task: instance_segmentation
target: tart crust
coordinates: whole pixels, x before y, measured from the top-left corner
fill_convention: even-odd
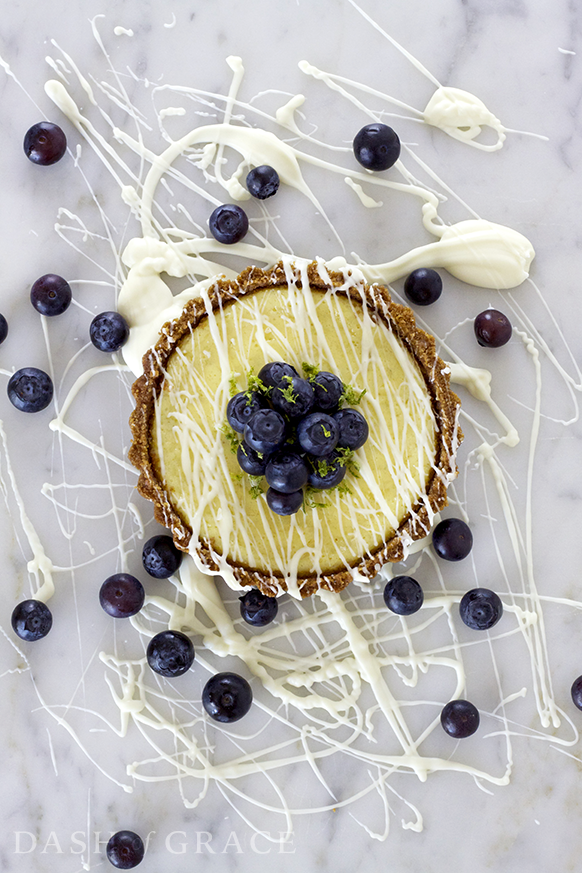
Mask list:
[[[447,505],[447,485],[457,474],[455,454],[463,435],[458,425],[459,399],[450,389],[450,378],[445,363],[437,356],[434,338],[416,326],[413,312],[407,307],[394,303],[384,287],[375,285],[349,287],[349,273],[326,271],[329,282],[323,279],[320,265],[313,261],[306,269],[310,288],[325,292],[333,286],[336,293],[351,297],[359,303],[365,303],[373,320],[382,322],[400,340],[419,367],[429,396],[435,420],[435,456],[423,499],[402,521],[394,535],[379,547],[350,566],[328,574],[299,576],[298,585],[302,597],[308,597],[320,588],[336,592],[346,587],[356,574],[372,578],[386,562],[400,562],[405,556],[405,544],[428,535],[431,523],[426,503],[433,514]],[[132,389],[136,405],[130,419],[133,441],[128,458],[139,471],[138,492],[153,503],[156,520],[169,529],[178,548],[184,551],[196,551],[207,571],[215,574],[219,569],[205,541],[192,544],[192,529],[178,511],[157,475],[151,449],[151,432],[157,398],[162,390],[168,362],[177,345],[207,316],[206,305],[200,297],[188,302],[179,318],[165,324],[155,346],[143,356],[143,375],[134,382]],[[266,288],[288,286],[291,268],[298,288],[302,286],[300,269],[280,263],[267,270],[249,266],[234,281],[219,277],[207,294],[214,311],[235,303],[237,299]],[[272,597],[288,588],[283,575],[275,570],[251,568],[229,561],[235,581],[240,585],[257,587]]]

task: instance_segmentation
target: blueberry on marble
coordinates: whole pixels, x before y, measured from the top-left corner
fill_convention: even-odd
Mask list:
[[[230,399],[227,405],[227,419],[231,427],[238,433],[243,433],[246,425],[253,414],[260,409],[267,408],[269,403],[259,392],[253,391],[251,392],[239,392]]]
[[[63,313],[70,305],[72,298],[72,292],[69,283],[63,278],[55,274],[45,274],[35,281],[31,288],[30,297],[33,307],[42,315],[49,317],[55,316]]]
[[[314,391],[315,401],[315,405],[319,410],[327,412],[336,412],[339,402],[344,390],[344,386],[341,380],[337,375],[325,371],[321,371],[310,381]]]
[[[282,414],[290,418],[298,418],[307,414],[314,405],[314,391],[310,382],[298,376],[286,376],[272,391],[270,397],[273,407]]]
[[[465,738],[474,734],[478,729],[480,722],[479,710],[469,701],[461,699],[451,701],[444,706],[441,712],[441,724],[446,733],[450,736],[456,739]]]
[[[433,531],[432,539],[434,548],[437,554],[441,559],[453,562],[459,561],[467,557],[473,546],[473,537],[470,528],[463,520],[456,518],[450,518],[440,522]]]
[[[266,497],[269,508],[275,513],[282,516],[287,516],[295,514],[302,507],[304,497],[303,490],[299,490],[291,493],[282,493],[270,487],[267,492]]]
[[[460,616],[465,625],[474,630],[487,630],[493,627],[501,619],[503,612],[502,602],[498,595],[491,590],[483,588],[476,588],[467,592],[460,601]]]
[[[495,309],[489,309],[482,312],[475,318],[474,325],[474,330],[477,341],[482,347],[497,348],[502,346],[510,341],[512,334],[512,326],[509,320],[505,314]]]
[[[29,642],[33,642],[45,637],[51,629],[52,625],[52,613],[48,607],[44,602],[34,599],[28,599],[20,603],[14,608],[11,618],[11,623],[14,633],[23,640]]]
[[[183,553],[175,545],[172,537],[166,534],[158,534],[149,539],[145,544],[142,551],[142,560],[143,566],[147,573],[151,576],[158,579],[168,578],[176,573],[181,565],[183,557]]]
[[[8,323],[5,317],[0,313],[0,344],[4,342],[8,334]]]
[[[114,618],[127,618],[138,613],[144,604],[145,596],[145,591],[140,581],[132,575],[127,573],[119,573],[108,577],[102,585],[99,594],[100,605],[107,614]]]
[[[340,432],[339,426],[334,417],[324,412],[314,412],[301,419],[297,426],[297,439],[303,450],[315,457],[323,457],[331,454],[338,443]]]
[[[290,364],[283,362],[276,361],[265,364],[261,369],[258,375],[259,380],[268,388],[275,388],[282,384],[285,385],[284,379],[298,376],[297,370]]]
[[[258,589],[254,588],[246,592],[239,598],[241,615],[244,621],[252,626],[261,627],[271,623],[275,618],[278,612],[278,603],[276,598],[267,596]]]
[[[13,374],[8,382],[7,391],[9,400],[18,410],[29,413],[34,413],[44,410],[50,403],[53,397],[53,384],[49,374],[37,368],[30,367],[20,369]]]
[[[244,430],[244,440],[252,449],[262,454],[270,454],[282,448],[287,438],[287,423],[281,414],[275,410],[269,408],[260,410],[254,413],[247,423]]]
[[[310,458],[310,469],[308,477],[308,484],[312,487],[319,490],[325,490],[333,488],[340,484],[343,480],[346,474],[346,467],[342,462],[341,456],[334,450],[330,455],[320,458]]]
[[[152,638],[147,648],[147,660],[152,670],[161,675],[170,678],[182,675],[190,669],[195,657],[194,648],[190,639],[184,634],[178,631],[167,630],[159,633]]]
[[[299,455],[289,451],[283,450],[269,457],[266,467],[265,476],[270,487],[286,495],[299,490],[308,482],[308,468],[303,458]]]
[[[25,153],[31,162],[44,166],[51,165],[59,161],[65,154],[67,145],[66,137],[62,129],[56,124],[43,121],[32,126],[25,134],[23,145]]]
[[[253,697],[251,688],[247,680],[237,674],[229,672],[223,672],[215,675],[209,679],[203,690],[202,703],[207,713],[216,721],[223,723],[232,723],[239,720],[247,714],[251,707]]]
[[[338,447],[348,448],[354,450],[358,449],[363,446],[368,438],[369,432],[368,424],[364,416],[357,410],[350,408],[346,408],[334,413],[333,418],[339,429],[339,437],[337,443]]]
[[[571,690],[571,694],[574,705],[579,709],[582,710],[582,676],[579,676],[572,685]]]
[[[404,292],[409,301],[416,305],[425,306],[434,303],[441,296],[443,285],[441,277],[435,270],[427,268],[418,268],[408,275],[404,284]]]
[[[140,836],[134,832],[127,830],[123,830],[114,834],[107,843],[106,850],[106,855],[108,860],[114,867],[124,870],[132,869],[139,865],[143,859],[145,854],[145,846]]]
[[[126,342],[129,337],[129,327],[125,319],[119,312],[113,311],[106,311],[97,315],[92,321],[90,327],[90,338],[93,345],[101,351],[112,353],[120,349]]]
[[[404,616],[411,615],[420,610],[424,600],[424,596],[422,588],[416,579],[405,575],[401,575],[395,577],[388,581],[384,589],[383,595],[386,606],[394,613]]]
[[[252,476],[260,476],[264,475],[267,463],[267,457],[258,452],[253,449],[243,440],[239,445],[237,449],[237,460],[242,470]]]
[[[353,151],[358,162],[367,169],[375,171],[384,171],[393,166],[399,158],[401,147],[399,138],[393,129],[382,123],[373,123],[363,127],[356,135],[353,142]]]
[[[248,231],[249,225],[248,217],[245,212],[240,206],[233,204],[222,204],[213,211],[209,219],[209,228],[212,234],[217,241],[223,244],[230,245],[234,244],[242,240]]]
[[[277,192],[280,182],[279,176],[276,170],[272,167],[268,165],[262,165],[252,169],[247,175],[246,180],[246,185],[249,192],[252,196],[260,200],[264,200],[271,197]]]

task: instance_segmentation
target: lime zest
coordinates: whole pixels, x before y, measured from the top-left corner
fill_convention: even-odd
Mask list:
[[[229,424],[224,424],[219,430],[229,443],[231,452],[235,455],[240,444],[240,437]]]
[[[249,475],[249,479],[251,484],[249,491],[251,498],[256,500],[259,497],[264,493],[262,485],[263,476],[257,476]]]
[[[367,393],[366,389],[359,391],[350,385],[344,383],[344,389],[342,394],[340,397],[338,405],[340,409],[345,405],[351,406],[355,406],[359,405],[363,397]]]
[[[305,488],[303,509],[308,509],[319,508],[323,509],[327,508],[331,505],[331,501],[327,500],[315,499],[323,494],[329,495],[336,491],[342,498],[346,495],[351,495],[353,492],[345,482],[342,482],[337,485],[327,489],[318,489],[309,485]]]
[[[310,364],[307,362],[302,362],[302,368],[309,382],[313,382],[316,376],[319,374],[320,370],[317,366]]]
[[[254,369],[250,368],[247,375],[247,388],[244,393],[249,402],[250,401],[253,393],[258,393],[264,396],[268,397],[271,390],[270,386],[266,386],[258,376],[254,374]]]
[[[229,393],[231,397],[235,396],[238,392],[238,387],[235,376],[231,375],[229,379]]]
[[[317,489],[308,485],[305,489],[304,496],[303,509],[322,508],[326,508],[331,504],[327,501],[321,502],[315,499],[317,495],[321,495],[323,489]]]
[[[285,388],[279,388],[282,398],[291,404],[295,404],[297,400],[297,394],[294,392],[292,382],[292,377],[287,375],[282,378],[290,384]]]
[[[318,475],[323,478],[329,473],[333,471],[338,463],[340,463],[339,458],[330,464],[325,458],[317,458],[312,461],[316,469]],[[344,466],[341,463],[340,466]]]
[[[342,447],[336,447],[335,451],[337,452],[339,456],[337,462],[342,466],[346,468],[346,472],[348,472],[356,478],[359,478],[360,466],[354,457],[355,453],[353,449]]]

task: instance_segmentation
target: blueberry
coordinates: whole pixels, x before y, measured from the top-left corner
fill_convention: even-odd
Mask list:
[[[275,513],[282,516],[286,516],[294,514],[302,507],[304,495],[302,490],[286,494],[269,487],[266,497],[269,508]]]
[[[243,433],[245,426],[252,415],[260,409],[268,407],[268,402],[262,395],[257,392],[251,392],[248,394],[245,392],[240,392],[231,398],[227,405],[227,419],[231,427],[238,433]]]
[[[375,123],[364,126],[356,135],[353,142],[354,154],[359,163],[369,170],[380,171],[386,170],[393,166],[399,157],[401,148],[399,138],[393,129],[382,123]]]
[[[125,830],[115,833],[109,840],[106,847],[106,855],[108,860],[114,867],[124,870],[131,869],[140,864],[144,857],[145,853],[144,843],[139,835],[129,830]]]
[[[286,376],[278,386],[273,388],[270,397],[273,407],[290,418],[298,418],[307,414],[314,405],[314,391],[309,381],[298,376]]]
[[[45,603],[34,599],[28,599],[18,604],[12,612],[11,621],[12,627],[15,633],[23,640],[29,642],[36,641],[46,636],[52,628],[52,613]]]
[[[247,215],[241,207],[233,204],[224,204],[217,207],[212,213],[209,219],[209,228],[212,234],[217,241],[223,244],[229,245],[234,244],[242,240],[248,231],[249,224]]]
[[[175,574],[178,570],[182,562],[183,554],[174,544],[172,537],[164,534],[158,534],[148,540],[143,547],[142,556],[143,567],[150,576],[160,579],[167,578]]]
[[[338,447],[349,448],[353,450],[359,449],[368,440],[369,428],[366,420],[360,412],[351,408],[347,408],[334,413],[333,418],[339,428],[339,437],[337,443]]]
[[[340,455],[334,451],[328,456],[310,459],[311,467],[308,478],[308,484],[312,487],[320,490],[331,489],[338,485],[344,479],[346,472],[346,467],[342,464]]]
[[[438,556],[445,560],[453,562],[462,560],[470,553],[473,543],[473,537],[470,529],[465,522],[457,518],[449,518],[439,523],[433,531],[432,539],[434,548]]]
[[[486,630],[492,628],[501,619],[503,611],[502,602],[497,594],[489,589],[477,588],[467,592],[463,597],[460,603],[460,616],[465,625],[474,630]]]
[[[308,475],[308,467],[301,456],[291,452],[283,450],[269,457],[265,472],[267,483],[275,490],[287,494],[295,492],[302,488],[307,483]]]
[[[120,349],[126,342],[129,337],[129,326],[121,314],[115,311],[106,311],[95,316],[90,326],[90,339],[94,346],[101,351],[106,352],[114,352]]]
[[[284,450],[292,452],[299,455],[303,456],[305,455],[305,451],[301,446],[297,438],[296,432],[296,428],[291,427],[291,431],[285,444],[284,445]]]
[[[297,438],[302,448],[307,452],[316,457],[322,457],[330,454],[338,443],[340,429],[334,418],[324,412],[314,412],[301,419],[297,426]]]
[[[315,401],[315,405],[319,410],[327,412],[333,412],[337,410],[338,404],[341,396],[344,390],[344,386],[340,378],[334,374],[324,371],[320,371],[311,382],[314,391]]]
[[[404,575],[399,575],[388,581],[384,589],[383,595],[386,606],[393,612],[403,616],[412,615],[420,609],[424,600],[424,596],[423,591],[420,585],[414,578]]]
[[[145,596],[144,588],[137,578],[127,573],[120,573],[111,576],[102,584],[99,594],[100,605],[107,614],[115,618],[127,618],[138,613],[144,604]]]
[[[48,122],[41,122],[32,126],[27,132],[24,139],[23,148],[28,158],[34,163],[45,166],[54,164],[60,160],[66,152],[67,142],[64,132],[58,125]]]
[[[252,449],[262,454],[270,454],[282,448],[287,438],[287,427],[284,417],[274,409],[263,409],[254,413],[246,425],[244,431],[244,440]]]
[[[72,298],[72,294],[70,286],[66,280],[59,276],[54,274],[46,274],[35,281],[31,288],[30,297],[33,307],[41,314],[48,317],[62,314],[70,305]]]
[[[190,669],[195,657],[194,648],[190,639],[181,632],[168,630],[157,634],[150,641],[147,648],[147,660],[152,670],[165,677],[174,677],[184,674]]]
[[[582,710],[582,676],[579,676],[572,685],[571,690],[571,694],[573,702],[577,708]]]
[[[10,402],[18,409],[23,412],[32,413],[44,410],[50,403],[53,397],[53,384],[49,375],[40,369],[31,367],[18,370],[12,375],[8,382],[7,391]]]
[[[265,626],[274,620],[278,611],[278,603],[276,597],[270,597],[264,594],[258,589],[255,588],[248,591],[239,598],[241,615],[245,622],[253,626]]]
[[[464,738],[470,736],[476,732],[479,726],[480,718],[478,710],[471,702],[461,699],[451,701],[444,706],[441,713],[441,724],[446,733],[452,737],[458,739]]]
[[[7,336],[8,332],[8,323],[5,317],[0,313],[0,344],[3,343]]]
[[[432,304],[438,300],[441,295],[443,286],[441,277],[435,270],[426,268],[420,268],[413,271],[406,279],[404,285],[404,291],[407,298],[414,304],[423,306]]]
[[[249,192],[252,196],[260,200],[266,199],[272,196],[277,192],[280,182],[279,176],[275,169],[267,165],[261,165],[253,169],[247,174],[246,181],[246,185]]]
[[[237,721],[247,714],[250,709],[253,697],[251,687],[245,679],[237,674],[229,672],[225,672],[217,674],[210,678],[203,689],[202,702],[205,710],[214,720],[224,723],[231,723]]]
[[[252,476],[260,476],[264,475],[267,463],[267,458],[250,447],[242,440],[237,449],[237,458],[239,465],[243,471]]]
[[[475,318],[474,328],[475,335],[478,342],[482,347],[497,348],[503,346],[511,339],[512,333],[512,327],[508,318],[500,311],[493,309],[489,309],[482,312]]]
[[[265,364],[259,372],[258,377],[261,382],[268,388],[274,388],[281,385],[285,386],[284,378],[298,376],[296,369],[288,363],[275,361]]]

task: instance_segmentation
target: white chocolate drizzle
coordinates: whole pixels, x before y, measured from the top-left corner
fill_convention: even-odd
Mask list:
[[[205,676],[235,658],[252,681],[256,705],[237,732],[208,723],[188,681],[158,683],[141,655],[132,657],[115,644],[99,654],[111,694],[113,715],[95,712],[85,698],[74,703],[50,700],[37,688],[40,703],[91,757],[89,732],[82,736],[71,724],[77,709],[95,726],[123,739],[127,779],[111,776],[108,761],[96,765],[127,792],[138,782],[176,781],[185,806],[199,807],[212,783],[236,806],[237,797],[255,809],[240,815],[259,832],[270,814],[290,833],[294,817],[347,806],[376,794],[386,822],[378,833],[363,824],[371,837],[388,837],[391,804],[405,811],[402,827],[421,831],[424,819],[417,807],[398,792],[394,776],[412,772],[421,782],[436,771],[456,771],[495,786],[508,784],[513,766],[512,736],[522,734],[566,747],[577,740],[577,730],[558,709],[551,690],[542,604],[534,573],[531,510],[535,452],[541,419],[542,363],[555,369],[573,394],[581,388],[543,337],[517,310],[518,338],[534,371],[533,424],[519,446],[527,446],[526,509],[519,510],[500,452],[515,451],[520,439],[487,373],[464,362],[443,342],[454,382],[464,387],[462,424],[472,445],[459,485],[450,490],[459,512],[473,522],[470,482],[486,503],[492,553],[497,556],[504,617],[494,630],[478,638],[461,637],[456,607],[466,588],[449,580],[425,541],[415,545],[405,571],[426,581],[425,607],[413,617],[397,618],[385,610],[380,589],[393,571],[384,567],[373,584],[357,579],[341,596],[321,593],[304,602],[282,598],[278,621],[256,633],[240,620],[236,595],[220,582],[202,573],[189,558],[162,594],[148,593],[144,610],[130,621],[144,646],[157,631],[169,627],[190,633],[198,652],[193,670]],[[79,446],[93,466],[81,483],[47,482],[42,490],[69,534],[79,519],[109,517],[115,533],[108,553],[125,568],[130,549],[139,549],[145,531],[132,499],[135,476],[122,450],[109,447],[109,433],[98,438],[69,423],[82,399],[103,378],[126,385],[128,369],[139,375],[143,351],[152,346],[161,327],[194,296],[204,297],[217,274],[233,277],[239,272],[221,259],[225,251],[192,219],[179,194],[169,206],[166,196],[174,187],[212,208],[225,197],[244,199],[243,175],[253,164],[270,163],[326,222],[324,208],[304,179],[302,165],[318,168],[332,190],[334,179],[351,187],[359,211],[379,210],[395,191],[420,201],[420,223],[437,239],[388,262],[348,264],[343,247],[328,268],[358,270],[366,281],[394,282],[418,266],[442,267],[469,285],[506,290],[526,281],[533,256],[532,244],[518,232],[475,216],[447,227],[437,212],[445,197],[413,181],[404,154],[394,171],[379,178],[337,161],[344,149],[331,145],[319,158],[283,140],[291,129],[300,141],[315,143],[297,117],[304,96],[291,97],[273,116],[238,98],[244,73],[240,59],[229,59],[234,81],[226,98],[190,87],[158,86],[152,92],[177,102],[182,93],[206,109],[208,98],[223,107],[220,120],[187,130],[175,141],[164,129],[164,118],[183,118],[175,103],[159,108],[157,120],[170,145],[160,154],[149,149],[143,120],[131,103],[93,22],[92,27],[119,86],[117,97],[140,132],[134,135],[113,126],[105,111],[96,122],[80,109],[81,100],[106,107],[112,95],[105,83],[90,84],[67,54],[62,53],[73,82],[47,81],[46,92],[103,162],[123,201],[140,222],[141,232],[124,246],[114,243],[114,275],[124,277],[117,304],[131,324],[131,338],[123,352],[125,365],[87,366],[66,393],[51,427],[64,447]],[[351,5],[437,87],[424,112],[385,95],[387,101],[463,143],[492,151],[502,147],[506,130],[477,97],[445,87],[350,0]],[[498,697],[496,706],[481,712],[487,729],[472,741],[471,763],[460,759],[439,726],[440,708],[449,699],[467,695],[478,705],[479,691],[465,665],[477,663]],[[539,728],[514,725],[512,710],[526,693],[521,675],[502,681],[494,663],[497,639],[528,652]],[[34,556],[28,569],[44,574],[36,594],[46,600],[53,566],[25,512],[2,430],[8,484],[2,486],[18,502],[20,525]],[[228,249],[244,263],[272,264],[289,253],[282,235],[261,233],[256,222],[246,241]],[[333,98],[363,107],[368,88],[321,71],[304,61],[300,69],[335,93]],[[289,766],[300,770],[308,786],[301,808],[291,807],[276,780]],[[330,786],[338,756],[347,766],[357,762],[357,782],[340,786],[341,797]],[[480,766],[480,745],[497,742],[504,761],[490,767]],[[245,787],[245,777],[259,775],[272,790],[267,801]],[[70,575],[97,561],[92,544],[83,544],[85,559],[71,558]],[[132,737],[146,737],[152,756],[133,759]],[[497,141],[491,145],[475,142],[485,124],[496,130]],[[305,263],[313,256],[307,240],[292,260]],[[100,494],[110,496],[102,517],[91,505]],[[117,403],[126,418],[132,405],[126,389]],[[236,155],[236,168],[228,173],[221,161],[226,152]],[[136,174],[128,157],[136,153],[148,171]],[[187,280],[187,287],[173,294],[167,277]],[[215,754],[206,734],[214,731],[223,750]],[[492,435],[487,423],[492,414],[504,432]],[[56,228],[65,239],[76,239],[68,226]],[[61,60],[50,62],[53,71],[62,69]],[[76,160],[82,166],[85,145]]]
[[[454,479],[457,442],[453,435],[450,456],[435,464],[436,441],[434,415],[421,370],[400,341],[382,322],[375,322],[366,306],[357,304],[358,290],[364,300],[364,278],[360,271],[344,274],[344,281],[334,289],[312,295],[305,265],[300,266],[296,279],[293,259],[283,260],[288,289],[267,290],[238,301],[236,306],[213,312],[206,289],[202,295],[208,316],[197,330],[187,336],[169,362],[162,390],[157,399],[152,427],[153,452],[159,460],[159,474],[193,531],[190,551],[196,561],[199,540],[212,544],[211,558],[228,584],[238,589],[230,561],[256,568],[273,566],[282,575],[288,590],[299,597],[298,575],[318,576],[334,569],[350,571],[359,556],[369,554],[394,534],[405,516],[415,517],[423,506],[428,516],[427,535],[435,515],[426,491],[431,469],[446,481]],[[246,476],[241,479],[238,464],[223,433],[232,377],[243,391],[247,372],[258,372],[266,360],[287,360],[300,371],[304,360],[322,369],[343,375],[346,382],[365,392],[360,408],[371,429],[366,445],[354,455],[360,472],[346,477],[347,492],[328,492],[291,519],[278,519],[268,508],[264,494],[254,500],[249,499]],[[320,278],[328,284],[327,268],[319,263]],[[355,303],[340,294],[349,289],[356,297]]]

